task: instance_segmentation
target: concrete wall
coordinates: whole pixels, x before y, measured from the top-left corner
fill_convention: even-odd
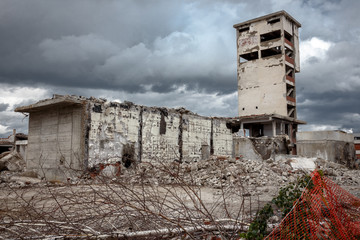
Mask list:
[[[234,146],[233,151],[233,157],[238,158],[242,158],[254,160],[264,160],[275,157],[275,155],[282,154],[289,154],[288,143],[289,145],[289,140],[287,136],[276,136],[274,137],[261,137],[255,138],[249,137],[251,138],[243,137],[234,137],[233,142]]]
[[[121,103],[109,102],[98,100],[89,101],[90,121],[90,127],[88,141],[88,167],[92,167],[100,163],[114,163],[122,161],[123,153],[129,150],[132,151],[134,159],[139,159],[139,146],[138,142],[139,138],[140,116],[141,107],[130,103]]]
[[[113,164],[119,162],[125,164],[124,153],[132,162],[141,161],[184,161],[191,162],[209,158],[211,154],[215,155],[228,156],[232,155],[232,131],[226,127],[226,119],[205,117],[194,114],[184,109],[171,109],[165,108],[140,106],[130,103],[120,103],[108,102],[97,99],[93,99],[89,101],[89,106],[88,110],[90,113],[88,141],[88,167],[91,168],[101,164]]]
[[[297,132],[297,149],[298,155],[308,157],[317,157],[322,158],[326,160],[346,165],[347,166],[353,168],[355,163],[355,155],[354,140],[353,135],[340,131],[315,131],[311,132]]]
[[[182,115],[182,142],[183,160],[188,162],[201,160],[202,159],[207,157],[205,156],[210,156],[210,152],[211,128],[211,119],[209,118],[187,114]]]
[[[230,156],[232,155],[233,145],[233,136],[231,130],[232,129],[227,128],[225,119],[218,118],[214,118],[213,120],[212,118],[213,123],[212,132],[213,132],[212,139],[213,153],[214,155],[223,156]]]
[[[184,109],[173,109],[141,106],[128,102],[121,103],[111,102],[102,99],[67,97],[61,96],[39,102],[33,105],[22,107],[17,111],[30,111],[27,163],[28,170],[33,169],[45,174],[49,180],[64,180],[68,175],[70,168],[82,170],[87,168],[96,171],[105,167],[105,171],[116,172],[117,175],[122,166],[128,167],[137,162],[144,161],[179,161],[194,162],[209,159],[211,155],[226,157],[243,155],[251,159],[266,159],[275,152],[271,148],[278,149],[274,139],[243,139],[233,145],[233,135],[231,127],[228,123],[229,119],[223,118],[214,118],[200,116]],[[247,144],[251,145],[254,153],[250,155]]]
[[[173,109],[171,110],[163,108],[156,108],[144,107],[142,115],[142,144],[142,152],[141,161],[162,161],[180,159],[179,146],[179,134],[180,118],[180,114]]]
[[[28,142],[28,140],[17,140],[15,144],[16,146],[16,150],[25,161],[26,159],[26,154]]]
[[[73,106],[58,106],[35,112],[30,112],[29,124],[28,145],[26,157],[26,166],[28,170],[34,170],[51,180],[58,180],[62,181],[66,178],[66,174],[70,173],[69,169],[80,170],[84,170],[84,145],[82,144],[83,136],[82,126],[83,116],[83,110],[82,106]]]

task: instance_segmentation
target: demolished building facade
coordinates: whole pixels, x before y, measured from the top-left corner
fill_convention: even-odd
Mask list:
[[[239,116],[234,118],[201,116],[183,108],[175,109],[142,106],[127,102],[110,102],[103,99],[56,95],[28,106],[18,107],[14,111],[29,113],[28,146],[26,160],[26,167],[51,180],[62,180],[85,171],[111,166],[118,172],[137,163],[170,161],[191,163],[214,157],[221,159],[227,158],[261,160],[267,159],[277,154],[296,154],[296,139],[297,125],[306,123],[297,119],[296,107],[295,72],[299,71],[299,53],[298,30],[301,25],[285,11],[275,13],[234,25],[237,33]],[[307,154],[308,145],[304,143],[301,152]]]
[[[302,25],[285,11],[280,11],[274,13],[234,25],[236,30],[237,48],[238,104],[238,108],[240,119],[240,129],[247,129],[250,136],[275,136],[279,134],[287,134],[290,138],[292,144],[293,154],[296,154],[296,134],[298,124],[304,124],[306,123],[297,119],[296,102],[295,73],[300,71],[299,48],[299,37],[298,30]]]
[[[212,155],[231,157],[233,153],[232,129],[227,127],[227,118],[213,118],[200,116],[182,108],[174,109],[140,106],[129,102],[121,103],[104,101],[100,99],[71,96],[62,96],[56,95],[51,99],[47,99],[31,105],[17,108],[16,111],[30,113],[29,124],[29,144],[26,162],[29,169],[43,169],[45,175],[50,178],[63,175],[64,169],[82,170],[94,167],[100,164],[113,164],[121,162],[126,168],[135,162],[148,161],[164,161],[168,160],[181,162],[183,161],[190,162],[207,159]]]

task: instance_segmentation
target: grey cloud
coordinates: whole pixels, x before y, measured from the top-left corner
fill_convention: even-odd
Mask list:
[[[0,31],[3,35],[0,39],[0,56],[2,60],[0,67],[0,82],[17,86],[26,85],[46,88],[53,93],[85,95],[89,94],[99,97],[101,92],[120,99],[133,101],[142,104],[165,105],[174,106],[181,105],[205,115],[210,115],[215,112],[227,116],[237,112],[237,101],[233,94],[237,90],[235,29],[231,25],[259,16],[284,9],[302,23],[300,35],[302,41],[315,37],[333,43],[324,58],[313,56],[302,68],[296,79],[297,83],[298,108],[299,116],[310,123],[329,124],[345,126],[358,125],[351,120],[351,114],[359,113],[354,102],[359,101],[360,65],[357,57],[360,53],[357,47],[360,43],[359,13],[360,1],[332,1],[328,0],[302,1],[261,0],[257,1],[196,1],[192,0],[180,1],[114,1],[101,2],[94,0],[59,1],[43,0],[24,1],[20,0],[2,0],[0,4]],[[205,93],[217,93],[221,101],[214,109],[208,104],[197,106],[198,99],[189,96],[196,93],[215,101]],[[168,94],[170,91],[177,100],[168,101],[156,93]],[[189,101],[182,101],[185,96]],[[178,93],[180,88],[184,95]]]
[[[0,103],[0,112],[2,112],[6,110],[9,106],[9,104],[5,103]]]

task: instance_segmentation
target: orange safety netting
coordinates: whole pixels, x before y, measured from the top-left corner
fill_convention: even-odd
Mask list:
[[[274,239],[284,239],[288,240],[293,239],[337,239],[341,240],[360,239],[360,200],[343,189],[326,177],[322,176],[315,170],[311,175],[311,180],[300,198],[295,202],[292,210],[282,221],[279,226],[274,229],[265,239],[267,240]]]

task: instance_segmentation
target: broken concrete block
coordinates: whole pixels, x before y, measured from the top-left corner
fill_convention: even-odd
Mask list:
[[[25,162],[22,158],[17,152],[13,151],[2,158],[0,160],[0,171],[3,170],[5,170],[5,168],[10,171],[21,171],[23,170],[25,166]]]

